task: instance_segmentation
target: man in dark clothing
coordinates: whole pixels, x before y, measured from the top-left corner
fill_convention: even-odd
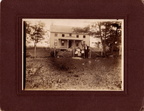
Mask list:
[[[88,45],[87,48],[87,58],[89,58],[90,47]]]
[[[85,52],[85,58],[88,58],[88,46],[86,44],[84,48]]]

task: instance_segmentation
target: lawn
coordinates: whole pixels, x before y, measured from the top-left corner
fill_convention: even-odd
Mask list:
[[[69,58],[64,57],[58,58],[53,58],[49,56],[40,56],[36,58],[32,58],[28,57],[26,59],[26,68],[25,89],[28,90],[107,90],[111,91],[112,90],[120,91],[123,89],[122,84],[123,83],[121,71],[121,58],[119,57],[115,58],[111,57],[107,58],[97,57],[89,59],[75,59],[68,57]],[[49,55],[47,51],[43,51],[46,50],[46,49],[42,49],[44,50],[38,51],[38,55],[44,54],[41,52],[43,52],[47,55]]]

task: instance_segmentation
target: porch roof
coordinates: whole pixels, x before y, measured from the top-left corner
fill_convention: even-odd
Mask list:
[[[62,37],[58,39],[61,40],[82,40],[84,39],[78,38],[66,38]]]

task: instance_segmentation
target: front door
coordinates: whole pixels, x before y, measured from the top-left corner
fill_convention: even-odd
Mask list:
[[[72,42],[74,41],[70,40],[69,39],[69,44],[68,48],[71,48],[72,46]]]

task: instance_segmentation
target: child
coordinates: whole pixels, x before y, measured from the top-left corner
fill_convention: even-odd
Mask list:
[[[83,48],[81,52],[83,59],[84,57],[84,49]]]

